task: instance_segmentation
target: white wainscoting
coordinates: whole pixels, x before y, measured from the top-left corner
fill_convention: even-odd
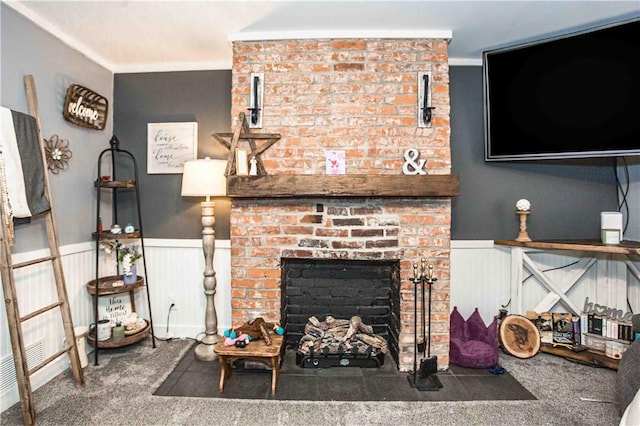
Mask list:
[[[145,239],[147,274],[156,337],[165,337],[168,329],[175,337],[198,338],[204,331],[205,298],[203,291],[204,260],[201,240],[177,240]],[[509,311],[511,258],[509,247],[494,246],[492,241],[452,241],[451,260],[451,309],[455,305],[466,318],[476,307],[488,323],[504,304]],[[634,275],[626,271],[623,262],[610,261],[605,256],[576,286],[569,296],[574,303],[582,305],[587,295],[594,302],[627,311],[629,307],[614,305],[624,291],[634,312],[640,312],[640,283]],[[88,325],[92,318],[91,301],[85,285],[95,277],[94,243],[88,242],[61,247],[63,265],[74,325]],[[21,312],[26,313],[47,304],[55,297],[51,282],[53,278],[47,266],[36,265],[16,272],[16,283]],[[217,240],[214,260],[217,282],[216,304],[219,334],[231,326],[230,287],[230,242]],[[63,338],[57,312],[25,322],[23,331],[26,347],[41,346],[43,359],[58,351],[62,344]],[[6,370],[13,375],[13,365],[5,309],[0,309],[0,365],[9,366],[2,369],[1,383],[9,382],[0,392],[0,408],[4,410],[20,400],[16,386],[10,384]],[[42,369],[32,377],[32,390],[36,389],[68,367],[67,357],[61,357],[58,361]],[[532,277],[523,285],[523,307],[528,310],[535,306],[547,293]],[[575,261],[576,257],[541,252],[533,254],[543,270],[563,266]],[[149,317],[146,301],[140,293],[135,301],[142,317]],[[18,262],[44,255],[41,251],[13,255],[13,261]],[[101,271],[111,267],[115,274],[115,264],[101,255]],[[570,267],[547,272],[557,278],[569,273]],[[169,315],[169,299],[174,300],[176,305]],[[627,289],[620,289],[620,283],[626,279]],[[557,304],[554,311],[564,311],[562,305]]]
[[[494,246],[493,241],[465,241],[457,240],[452,242],[451,259],[451,307],[457,306],[462,315],[466,318],[477,308],[485,321],[490,321],[502,306],[511,313],[515,313],[511,303],[511,268],[518,265],[511,265],[511,248],[503,246]],[[569,300],[579,307],[583,306],[587,296],[591,302],[625,311],[640,312],[640,282],[637,273],[632,273],[625,263],[628,259],[624,256],[596,254],[597,261],[576,283],[567,294]],[[532,250],[527,253],[553,282],[560,282],[566,277],[576,273],[574,263],[584,258],[594,257],[594,253]],[[522,311],[534,310],[548,293],[545,287],[525,269],[522,287]],[[571,312],[560,302],[553,305],[552,312]],[[632,268],[639,269],[640,261],[632,262]]]
[[[145,250],[147,262],[147,280],[156,337],[166,337],[168,318],[170,331],[174,336],[197,338],[204,332],[204,313],[206,304],[203,285],[204,258],[201,240],[167,240],[145,239]],[[91,299],[86,289],[86,284],[95,278],[95,243],[89,242],[61,247],[62,262],[74,326],[89,325],[93,317]],[[26,314],[48,304],[57,299],[50,262],[19,269],[14,275],[20,313]],[[38,345],[37,357],[28,365],[33,366],[61,349],[64,339],[60,317],[58,311],[54,310],[23,323],[23,337],[26,348]],[[218,328],[220,332],[231,327],[230,286],[230,241],[216,241],[214,264],[217,280],[216,308],[218,315]],[[20,400],[15,378],[15,374],[5,309],[0,309],[0,364],[2,368],[0,380],[0,410],[4,410]],[[33,375],[31,379],[32,391],[38,388],[69,367],[67,356],[62,356]],[[111,257],[100,255],[100,275],[116,274],[116,266]],[[48,255],[48,249],[12,255],[14,263]],[[145,318],[149,317],[147,304],[143,291],[137,291],[135,303],[139,314]],[[176,305],[169,316],[169,296],[173,297]],[[90,369],[93,361],[90,357]]]
[[[451,290],[450,294],[451,304],[451,311],[455,305],[465,319],[477,308],[485,322],[490,322],[502,305],[508,305],[510,297],[510,252],[493,247],[493,241],[479,241],[451,241]]]

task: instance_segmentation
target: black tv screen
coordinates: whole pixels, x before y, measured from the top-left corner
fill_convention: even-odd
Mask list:
[[[485,113],[485,155],[487,161],[597,157],[640,155],[640,19],[588,31],[521,45],[483,52],[484,109]]]

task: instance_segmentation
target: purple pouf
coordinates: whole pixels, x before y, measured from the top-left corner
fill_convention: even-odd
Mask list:
[[[498,362],[499,355],[497,319],[494,318],[493,322],[487,327],[481,317],[477,308],[466,321],[459,312],[455,306],[450,318],[450,363],[456,365],[469,368],[487,368],[495,366]]]

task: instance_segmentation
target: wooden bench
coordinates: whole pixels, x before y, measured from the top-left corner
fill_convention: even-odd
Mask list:
[[[249,359],[261,362],[271,366],[272,370],[272,394],[275,394],[276,385],[280,367],[281,353],[283,342],[283,336],[277,335],[270,335],[271,345],[268,346],[263,339],[252,341],[244,348],[238,348],[234,346],[225,346],[223,340],[219,341],[214,347],[214,351],[219,357],[221,368],[221,373],[219,385],[219,392],[223,393],[225,379],[231,375],[233,363],[237,360],[242,359]]]

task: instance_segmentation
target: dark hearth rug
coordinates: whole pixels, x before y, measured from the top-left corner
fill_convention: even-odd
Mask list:
[[[219,393],[220,367],[219,361],[206,362],[196,359],[193,347],[188,350],[172,372],[153,394],[161,396],[244,399],[324,401],[477,401],[506,400],[536,400],[534,396],[506,371],[502,374],[493,374],[487,369],[470,369],[451,365],[447,372],[438,372],[437,377],[444,387],[436,391],[420,391],[412,387],[408,379],[409,374],[399,372],[393,361],[388,357],[380,368],[343,367],[323,368],[302,368],[296,365],[295,350],[286,350],[281,369],[275,395],[271,395],[271,371],[253,363],[245,368],[239,365],[225,381],[224,391]]]

